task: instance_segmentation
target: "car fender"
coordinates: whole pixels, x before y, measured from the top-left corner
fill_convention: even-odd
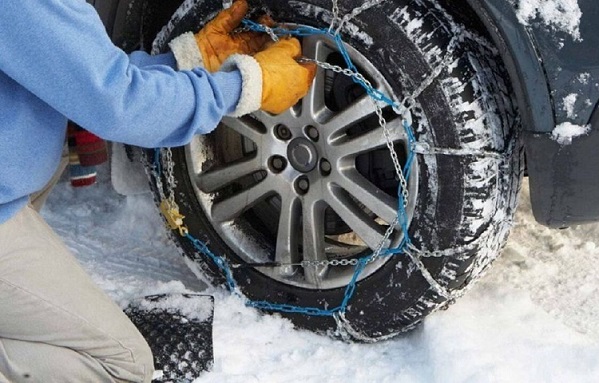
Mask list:
[[[512,3],[505,0],[467,0],[483,23],[499,50],[510,77],[521,114],[533,212],[537,221],[550,227],[562,227],[574,224],[597,221],[599,217],[599,183],[597,173],[599,166],[599,114],[596,110],[599,93],[599,32],[595,22],[599,16],[599,7],[594,0],[578,0],[577,4],[582,13],[577,30],[564,30],[555,25],[537,19],[522,23]],[[552,133],[556,127],[568,122],[586,129],[588,133],[572,138],[571,142],[558,142]]]

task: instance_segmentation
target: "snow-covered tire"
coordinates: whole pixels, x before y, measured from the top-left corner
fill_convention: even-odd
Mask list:
[[[516,205],[522,172],[522,154],[518,134],[518,120],[504,72],[495,49],[467,18],[433,0],[398,0],[384,2],[360,13],[342,29],[343,40],[351,46],[350,55],[367,77],[398,99],[408,96],[439,67],[444,66],[433,82],[417,97],[412,113],[418,153],[409,182],[409,235],[415,248],[423,251],[383,258],[360,276],[342,322],[326,316],[312,316],[305,313],[282,313],[298,326],[320,332],[344,334],[361,341],[384,339],[413,328],[427,315],[451,302],[465,290],[498,255],[506,240]],[[239,132],[238,122],[227,120],[212,134],[198,138],[186,147],[173,150],[175,195],[191,234],[207,243],[212,252],[235,264],[274,261],[278,241],[296,242],[278,234],[276,205],[285,206],[283,197],[253,204],[232,219],[218,220],[213,209],[219,200],[247,192],[254,184],[223,185],[204,179],[212,188],[199,181],[203,176],[236,163],[245,155],[257,151],[259,156],[267,152],[262,141],[248,145],[245,138],[238,142],[223,132],[232,127]],[[349,270],[327,272],[335,278],[317,280],[301,267],[276,271],[267,267],[240,267],[232,269],[232,274],[241,291],[252,300],[302,307],[332,308],[340,305],[345,295]],[[348,166],[364,176],[356,178],[383,201],[393,198],[397,203],[397,182],[387,153],[382,157],[378,143],[351,162],[336,161],[328,173],[318,166],[310,173],[303,174],[291,165],[289,158],[283,158],[284,174],[294,177],[307,176],[312,189],[350,194],[349,198],[339,197],[355,215],[342,215],[363,222],[372,219],[380,223],[372,214],[376,206],[366,209],[350,187],[346,191],[339,176]],[[332,18],[329,0],[258,0],[250,4],[270,12],[277,21],[327,28]],[[154,43],[157,50],[165,50],[169,40],[186,31],[198,29],[217,12],[220,1],[186,1]],[[327,233],[327,252],[314,255],[317,259],[332,258],[329,248],[354,250],[348,259],[364,255],[371,249],[359,253],[344,239],[358,224],[340,219],[341,214],[323,213],[325,224],[318,226]],[[225,282],[222,273],[185,238],[176,235],[182,249],[195,266],[217,283]],[[258,113],[242,121],[245,127],[252,125],[266,137],[272,129],[278,129],[277,117],[286,123],[293,122],[293,113],[275,117]],[[306,129],[293,127],[293,139],[312,140],[320,157],[332,153],[333,140],[311,138]],[[351,100],[345,105],[327,105],[325,118],[359,106]],[[250,178],[256,183],[277,175],[269,161],[262,170]],[[341,1],[342,15],[363,4],[362,0]],[[405,140],[395,135],[400,162],[405,162]],[[362,139],[367,147],[369,134],[376,129],[370,126],[351,139]],[[324,91],[335,93],[335,87],[348,84],[334,77]],[[313,124],[325,131],[325,123],[320,124],[323,113],[313,116]],[[308,204],[306,194],[293,197],[300,204]],[[283,194],[284,184],[272,192]],[[368,125],[370,120],[365,119],[355,125]],[[395,244],[402,238],[400,232],[395,238]],[[279,130],[277,139],[285,141]],[[231,152],[240,153],[227,160]],[[392,112],[384,114],[392,121]]]

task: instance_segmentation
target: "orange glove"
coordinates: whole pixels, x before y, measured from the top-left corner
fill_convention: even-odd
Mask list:
[[[225,60],[232,54],[243,54],[252,55],[260,51],[270,40],[270,36],[264,33],[250,32],[232,33],[240,24],[248,10],[247,0],[236,0],[230,8],[222,11],[202,29],[194,35],[190,33],[185,33],[175,39],[169,44],[177,60],[179,69],[190,69],[201,66],[212,72],[218,71]],[[266,15],[260,18],[259,23],[269,26],[274,26],[274,21]]]
[[[262,88],[261,109],[274,114],[279,114],[292,106],[307,94],[315,76],[317,67],[315,63],[299,63],[295,60],[301,56],[301,49],[300,42],[295,38],[290,38],[279,41],[263,51],[257,53],[254,57],[259,64],[262,70]]]
[[[316,74],[316,64],[312,63],[299,64],[296,60],[301,54],[300,42],[295,38],[288,38],[279,41],[253,56],[237,54],[232,54],[223,64],[220,70],[225,71],[239,70],[242,77],[242,86],[240,98],[235,110],[229,115],[236,117],[261,109],[273,114],[281,113],[295,104],[300,99],[306,95]]]

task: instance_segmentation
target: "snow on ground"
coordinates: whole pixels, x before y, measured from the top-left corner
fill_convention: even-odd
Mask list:
[[[525,185],[517,223],[503,255],[489,272],[467,295],[446,311],[437,312],[428,318],[423,326],[409,334],[389,341],[371,345],[349,344],[295,329],[289,322],[276,316],[262,315],[223,291],[208,289],[189,271],[175,248],[166,237],[158,214],[149,195],[123,197],[112,191],[103,168],[100,184],[86,189],[72,189],[67,182],[61,182],[51,196],[43,214],[102,288],[122,305],[138,296],[164,292],[205,291],[216,296],[214,335],[215,367],[197,379],[195,383],[372,382],[469,382],[599,382],[599,242],[599,225],[590,225],[563,230],[551,230],[534,223]]]

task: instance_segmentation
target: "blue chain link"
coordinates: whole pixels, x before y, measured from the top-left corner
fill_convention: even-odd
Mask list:
[[[339,306],[328,309],[313,307],[304,307],[287,304],[280,304],[264,301],[256,301],[248,300],[241,292],[233,276],[232,269],[230,265],[224,257],[214,254],[205,243],[186,232],[185,237],[191,242],[198,252],[208,257],[221,271],[225,276],[228,289],[233,293],[246,301],[246,305],[263,310],[290,313],[297,313],[312,316],[334,316],[338,313],[345,313],[350,301],[355,293],[358,279],[374,254],[359,258],[351,279],[346,287],[343,299]],[[358,70],[353,63],[342,39],[340,34],[325,29],[321,29],[305,26],[292,29],[278,28],[269,28],[276,36],[285,36],[302,37],[316,35],[328,35],[336,44],[340,53],[343,57],[348,69],[357,74]],[[404,236],[398,247],[383,249],[378,256],[392,256],[403,253],[406,247],[411,243],[408,233],[408,218],[405,208],[406,203],[401,184],[397,191],[398,198],[398,223],[402,228]],[[404,119],[403,126],[408,138],[408,157],[403,169],[405,180],[409,179],[411,166],[415,157],[414,147],[416,140],[410,124]],[[352,76],[353,81],[361,85],[370,97],[377,101],[382,102],[395,108],[399,105],[384,94],[356,76]],[[243,20],[244,26],[252,31],[267,32],[265,27],[250,20]],[[155,168],[160,175],[160,150],[156,148],[154,159]]]

